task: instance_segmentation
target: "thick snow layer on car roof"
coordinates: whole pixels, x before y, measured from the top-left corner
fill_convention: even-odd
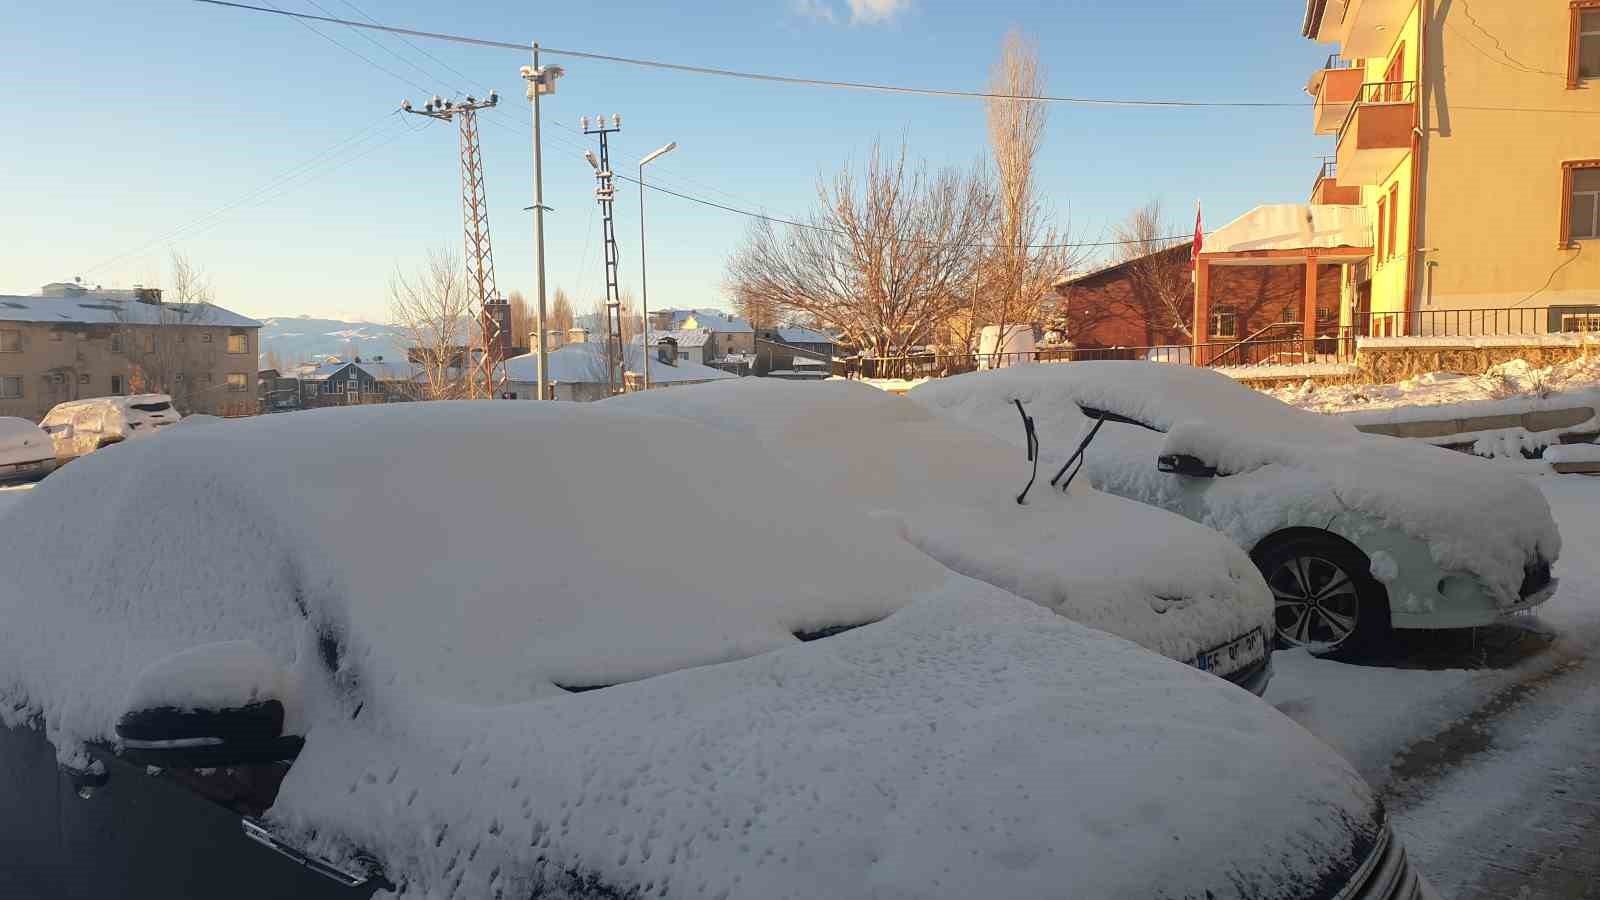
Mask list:
[[[30,420],[11,417],[0,417],[0,465],[34,462],[54,457],[53,444],[49,436]]]
[[[867,386],[843,381],[808,383],[748,378],[730,382],[632,394],[604,401],[607,406],[681,417],[758,442],[794,472],[808,489],[831,495],[839,509],[864,509],[933,557],[957,571],[1020,594],[1077,621],[1117,634],[1170,657],[1186,660],[1259,627],[1270,629],[1273,600],[1250,561],[1238,548],[1207,529],[1172,514],[1097,492],[1080,479],[1066,495],[1047,484],[1056,469],[1043,466],[1026,505],[1014,502],[1033,470],[1024,453],[975,429],[937,417],[917,405]],[[1020,435],[1021,421],[1013,408],[1013,425]]]
[[[947,584],[878,624],[757,657],[569,697],[489,710],[452,706],[397,708],[371,704],[358,718],[331,714],[314,726],[269,818],[284,835],[336,859],[358,846],[377,853],[407,897],[728,897],[777,898],[1294,897],[1320,895],[1319,877],[1352,864],[1352,835],[1372,834],[1373,800],[1359,777],[1320,742],[1243,690],[1065,620],[980,583],[951,574]]]
[[[128,685],[147,665],[195,645],[248,638],[285,665],[301,653],[306,620],[343,641],[354,665],[404,693],[489,705],[560,694],[561,687],[607,684],[758,653],[794,643],[799,632],[878,619],[947,577],[944,568],[866,519],[838,516],[815,495],[771,477],[777,467],[758,450],[717,440],[693,424],[635,417],[577,404],[431,403],[293,413],[185,430],[96,452],[42,483],[29,499],[30,515],[0,518],[0,622],[0,689],[18,706],[43,712],[60,746],[109,736]],[[718,567],[699,566],[708,545],[718,548]]]
[[[1097,484],[1119,494],[1170,507],[1182,505],[1183,479],[1155,470],[1155,456],[1166,452],[1196,455],[1225,475],[1206,487],[1203,521],[1247,547],[1289,524],[1323,527],[1354,510],[1427,544],[1433,560],[1444,569],[1473,572],[1503,604],[1516,600],[1526,567],[1536,557],[1554,560],[1561,542],[1547,503],[1531,484],[1487,461],[1400,439],[1362,434],[1343,421],[1296,409],[1208,370],[1140,362],[1106,361],[1028,366],[943,379],[912,390],[910,400],[1014,441],[1015,400],[1021,400],[1034,418],[1048,454],[1081,433],[1088,421],[1081,408],[1099,409],[1126,416],[1167,433],[1157,436],[1133,426],[1111,425],[1091,449],[1088,469]]]

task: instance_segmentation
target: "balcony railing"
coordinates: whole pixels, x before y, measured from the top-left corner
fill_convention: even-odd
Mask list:
[[[1361,201],[1361,194],[1359,186],[1352,185],[1342,186],[1337,183],[1337,163],[1335,158],[1324,157],[1318,169],[1311,194],[1311,203],[1325,205],[1358,205]]]
[[[1346,59],[1336,52],[1328,55],[1323,68],[1325,70],[1338,70],[1351,69],[1356,67],[1356,61],[1352,59]]]
[[[1342,183],[1348,186],[1372,184],[1393,168],[1410,148],[1412,130],[1416,122],[1416,83],[1412,81],[1363,82],[1338,131],[1337,155]]]

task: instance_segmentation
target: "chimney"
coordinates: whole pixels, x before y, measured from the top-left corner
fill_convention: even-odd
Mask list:
[[[581,327],[573,327],[568,329],[567,336],[567,343],[587,343],[589,338],[589,333],[588,329]]]
[[[552,351],[560,348],[567,343],[568,332],[560,329],[551,329],[546,333],[547,349]]]
[[[663,337],[658,342],[658,361],[666,365],[675,366],[678,354],[678,345],[676,339],[669,337]]]

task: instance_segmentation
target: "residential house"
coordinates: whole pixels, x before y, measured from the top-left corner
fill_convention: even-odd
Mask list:
[[[348,362],[335,359],[319,364],[303,367],[295,373],[300,385],[300,403],[303,408],[399,402],[418,399],[417,380],[421,370],[409,363],[387,363],[380,359],[365,361],[358,358]]]
[[[1313,130],[1334,139],[1334,161],[1318,170],[1311,202],[1363,210],[1368,233],[1360,258],[1334,260],[1344,268],[1345,319],[1361,334],[1427,334],[1547,308],[1522,326],[1531,330],[1575,330],[1600,323],[1600,45],[1600,0],[1472,4],[1415,0],[1307,0],[1302,35],[1338,48],[1306,86],[1314,98]]]
[[[211,304],[165,302],[159,289],[106,290],[75,283],[56,283],[44,286],[38,295],[0,296],[0,415],[40,419],[57,403],[100,396],[150,392],[170,394],[180,412],[230,416],[255,415],[258,405],[255,387],[261,322]]]
[[[291,374],[287,374],[277,369],[269,368],[258,371],[257,380],[259,413],[268,413],[294,411],[301,408],[300,381]]]
[[[584,402],[605,399],[611,390],[611,379],[608,375],[605,346],[598,343],[573,343],[547,353],[548,365],[547,377],[554,399]],[[669,344],[658,346],[649,366],[651,388],[701,383],[738,377],[690,360],[677,358]],[[507,391],[517,399],[535,399],[537,395],[537,354],[525,354],[506,361]],[[631,344],[625,352],[626,365],[622,374],[625,385],[632,389],[643,388],[644,352],[640,344]]]
[[[675,329],[677,330],[658,331],[652,330],[649,343],[653,346],[657,346],[664,340],[671,340],[675,344],[677,358],[683,359],[703,365],[716,361],[717,335],[708,329]]]
[[[775,340],[831,359],[835,353],[836,341],[833,336],[819,331],[798,326],[784,326],[764,332],[763,336],[770,340]]]
[[[707,355],[708,360],[720,359],[731,354],[745,354],[754,352],[755,331],[748,320],[733,314],[713,309],[696,309],[692,310],[674,310],[671,328],[682,330],[707,330],[714,333],[714,345]]]

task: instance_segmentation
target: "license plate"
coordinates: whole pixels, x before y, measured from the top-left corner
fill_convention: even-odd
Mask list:
[[[1245,668],[1261,660],[1266,652],[1264,636],[1259,628],[1245,635],[1216,648],[1199,654],[1195,663],[1195,667],[1222,677]]]

